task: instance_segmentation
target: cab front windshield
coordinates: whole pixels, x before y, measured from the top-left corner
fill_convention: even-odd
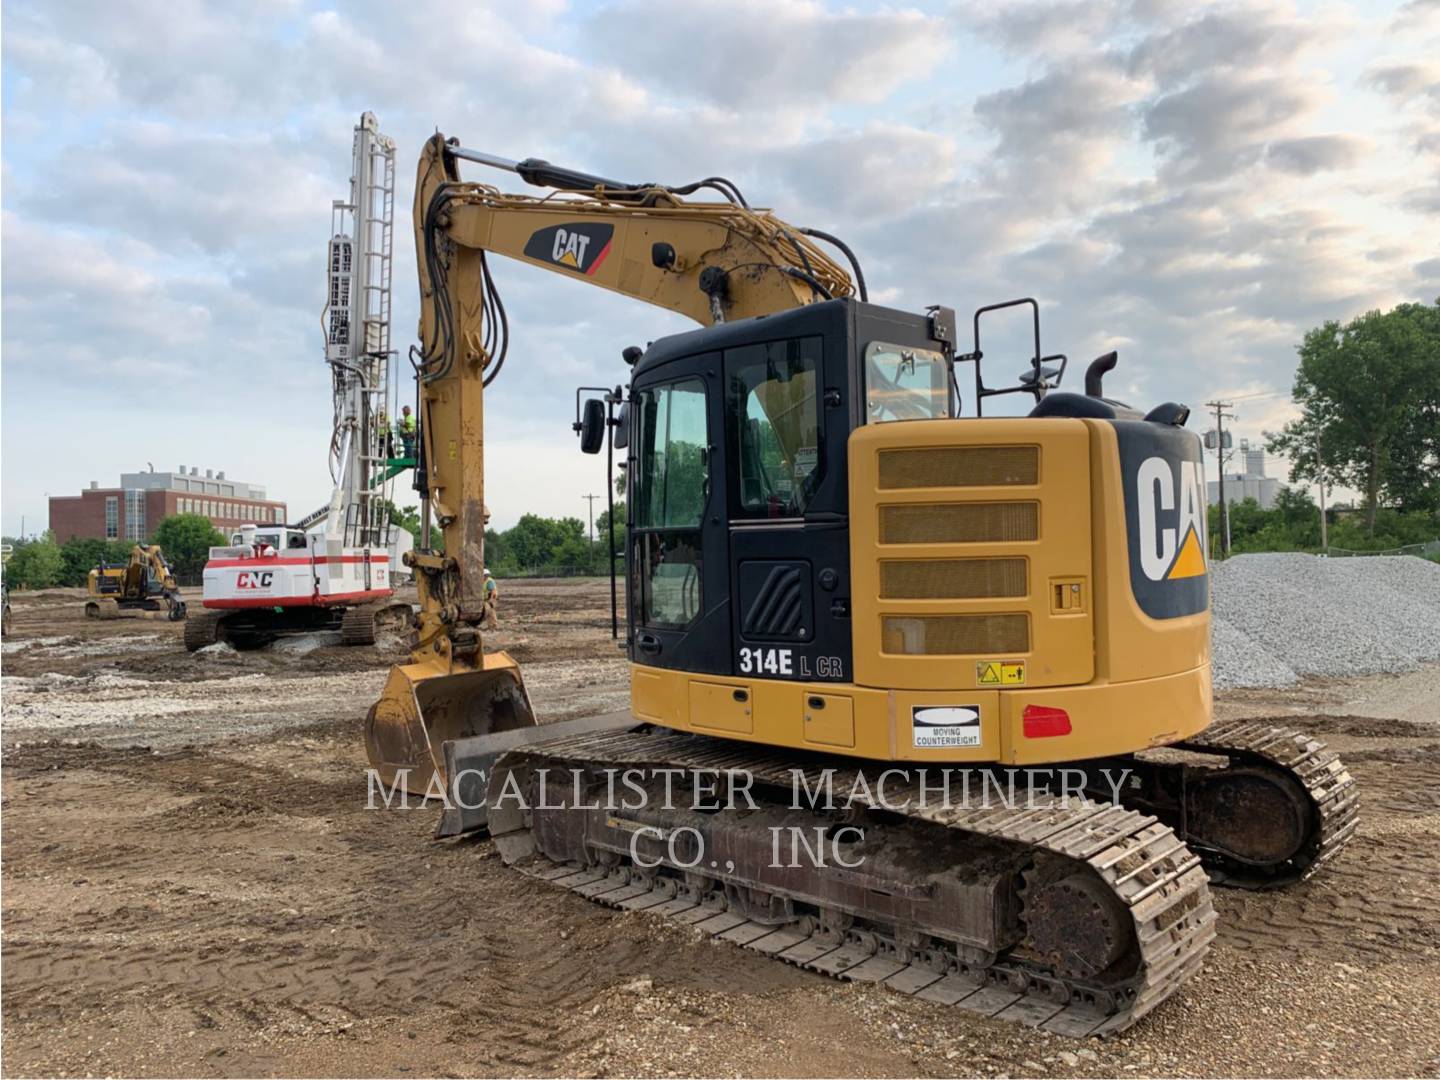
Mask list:
[[[873,341],[865,350],[865,380],[867,423],[950,417],[949,369],[944,355],[940,352]]]

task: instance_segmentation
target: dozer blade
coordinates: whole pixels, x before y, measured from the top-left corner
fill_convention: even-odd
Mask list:
[[[380,698],[366,716],[365,739],[368,761],[387,785],[394,785],[402,771],[406,771],[404,786],[411,794],[440,793],[446,780],[443,746],[453,740],[535,726],[534,716],[517,664],[504,652],[485,655],[480,670],[452,674],[429,664],[419,663],[393,666]]]

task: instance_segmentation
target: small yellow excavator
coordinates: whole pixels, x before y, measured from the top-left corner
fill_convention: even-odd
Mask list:
[[[84,606],[87,618],[112,619],[120,617],[122,613],[145,614],[165,610],[170,621],[180,621],[186,618],[186,607],[170,566],[159,545],[135,544],[127,561],[123,564],[107,564],[103,562],[89,572],[87,582],[88,598]]]
[[[416,363],[422,434],[416,488],[443,531],[444,548],[412,553],[421,600],[415,653],[393,671],[364,728],[375,780],[443,796],[440,836],[487,828],[506,864],[612,907],[639,909],[810,969],[1068,1035],[1104,1034],[1130,1026],[1197,972],[1215,931],[1211,882],[1265,889],[1304,879],[1336,855],[1356,828],[1357,791],[1341,761],[1304,733],[1263,723],[1212,723],[1209,594],[1202,457],[1182,404],[1135,409],[1103,393],[1114,353],[1089,364],[1082,393],[1058,391],[1067,359],[1043,355],[1034,300],[979,309],[962,353],[953,309],[905,312],[869,302],[858,261],[834,238],[750,208],[735,185],[717,176],[681,187],[628,183],[466,149],[435,135],[420,156],[414,211],[422,312]],[[497,253],[690,316],[702,327],[625,351],[629,380],[582,408],[581,449],[623,451],[628,479],[626,617],[632,707],[624,714],[537,725],[517,664],[507,654],[483,652],[483,393],[505,363],[507,319],[486,258]],[[980,326],[998,307],[1018,308],[1034,323],[1034,353],[1015,385],[985,384]],[[552,192],[539,199],[460,179],[461,160],[508,170]],[[1028,416],[984,417],[993,395],[1030,395]],[[690,201],[704,187],[720,200]]]

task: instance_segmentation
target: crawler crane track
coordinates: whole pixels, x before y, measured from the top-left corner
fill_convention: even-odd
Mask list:
[[[787,758],[731,742],[676,733],[640,730],[555,740],[508,753],[496,764],[489,787],[489,828],[503,859],[524,872],[615,908],[646,911],[746,948],[842,979],[875,982],[930,1001],[1075,1037],[1122,1031],[1176,991],[1200,966],[1215,932],[1215,914],[1201,860],[1156,818],[1118,806],[1041,793],[1023,808],[946,806],[908,776],[881,799],[864,797],[839,820],[792,802],[795,782],[851,793],[876,790],[881,770]],[[666,770],[729,777],[748,776],[760,805],[706,813],[598,808],[583,801],[559,806],[534,797],[542,770],[592,777],[614,769],[633,770],[654,791]],[[851,870],[828,866],[775,870],[767,828],[826,820],[861,826],[879,838],[853,848],[872,862]],[[732,857],[718,864],[666,857],[658,840],[637,862],[636,829],[674,838],[689,827]],[[504,792],[528,792],[523,806]]]

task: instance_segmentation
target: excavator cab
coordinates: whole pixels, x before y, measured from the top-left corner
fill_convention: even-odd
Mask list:
[[[941,307],[919,315],[844,298],[668,337],[652,344],[633,367],[626,418],[628,615],[633,710],[638,719],[693,732],[882,760],[1044,763],[1124,752],[1189,736],[1209,723],[1208,588],[1198,439],[1183,429],[1184,408],[1163,405],[1147,416],[1103,397],[1100,382],[1114,355],[1091,364],[1085,394],[1049,394],[1064,372],[1066,357],[1041,355],[1036,313],[1034,358],[1013,386],[989,387],[981,377],[980,316],[1032,300],[982,308],[975,316],[975,349],[956,356],[953,313]],[[1038,401],[1029,418],[962,416],[955,365],[975,364],[974,413],[996,394],[1029,393]],[[974,725],[936,733],[915,718],[934,708],[962,711]],[[1037,710],[1066,719],[1053,736],[1035,736]],[[1125,723],[1111,721],[1116,701],[1128,702]]]

